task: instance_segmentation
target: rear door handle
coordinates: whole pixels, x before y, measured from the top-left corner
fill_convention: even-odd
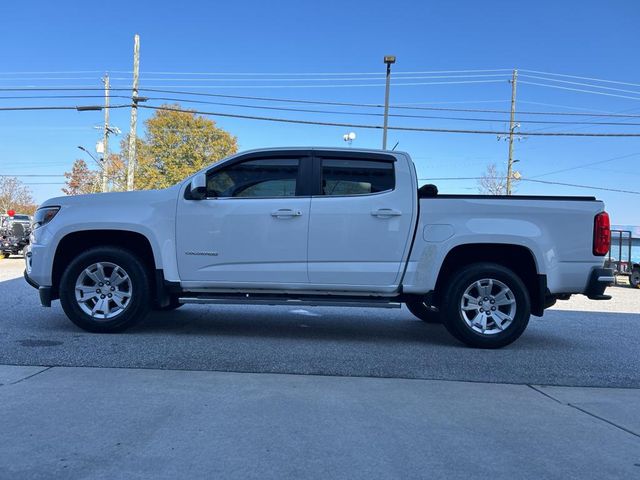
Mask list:
[[[288,209],[279,209],[271,212],[271,216],[275,218],[288,218],[297,217],[302,215],[302,211],[300,210]]]
[[[371,215],[381,218],[385,218],[397,216],[401,216],[402,212],[398,210],[390,208],[380,208],[382,209],[372,210]]]

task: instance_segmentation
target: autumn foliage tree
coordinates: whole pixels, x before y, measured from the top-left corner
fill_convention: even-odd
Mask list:
[[[153,116],[145,121],[145,134],[136,140],[136,165],[134,189],[156,189],[170,186],[208,165],[218,161],[237,152],[237,138],[218,127],[214,121],[190,111],[186,111],[178,105],[162,105],[163,110],[156,110]],[[90,170],[84,161],[77,160],[74,164],[71,172],[66,172],[67,186],[62,190],[68,194],[89,193],[100,190],[99,172]],[[121,142],[121,154],[111,154],[105,163],[106,174],[110,190],[126,190],[127,176],[129,137],[125,136]]]
[[[32,214],[35,210],[36,206],[30,189],[15,177],[0,177],[0,213],[5,213],[11,209],[19,213]]]
[[[65,172],[66,182],[66,186],[61,189],[66,195],[76,195],[94,193],[98,191],[99,173],[94,171],[90,170],[86,162],[81,159],[76,159],[73,165],[71,172]]]
[[[191,112],[171,110],[182,108],[178,105],[165,105],[166,110],[157,110],[153,116],[145,121],[145,136],[137,142],[137,167],[135,175],[135,189],[165,188],[172,185],[206,166],[237,152],[237,138],[217,126],[214,121]],[[126,165],[128,161],[126,157],[127,148],[123,148],[122,166]],[[128,139],[124,139],[123,146],[128,145]]]

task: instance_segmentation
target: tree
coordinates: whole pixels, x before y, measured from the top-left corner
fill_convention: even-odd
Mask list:
[[[168,110],[156,110],[155,114],[145,122],[146,133],[143,141],[138,139],[137,150],[137,166],[135,176],[135,189],[143,189],[164,188],[172,185],[206,166],[237,152],[237,138],[216,126],[214,121],[191,112]],[[123,148],[122,165],[126,165],[128,148]],[[164,105],[165,108],[181,109],[180,105]],[[128,138],[124,138],[123,145],[128,145]]]
[[[111,153],[109,156],[105,166],[109,186],[110,190],[121,191],[126,190],[127,184],[127,172],[126,157],[120,154]],[[128,138],[126,144],[122,141],[121,146],[124,152],[128,145]]]
[[[99,191],[100,173],[90,170],[86,162],[81,159],[76,159],[73,165],[71,172],[65,172],[64,175],[67,178],[66,183],[66,187],[62,188],[63,192],[68,195],[76,195],[92,193]]]
[[[480,193],[492,195],[506,195],[507,177],[506,173],[503,171],[498,171],[495,164],[490,164],[483,175],[478,181],[478,189]],[[514,188],[518,180],[519,176],[514,175],[512,178],[512,189]]]
[[[173,185],[191,174],[236,152],[237,148],[237,138],[217,126],[214,121],[189,111],[156,110],[153,116],[145,121],[145,135],[136,139],[137,156],[134,189],[150,189],[163,188]],[[100,172],[91,171],[84,161],[78,160],[74,164],[72,171],[64,174],[68,180],[63,192],[69,195],[99,191]],[[127,181],[128,150],[129,136],[121,140],[121,153],[109,155],[104,167],[111,190],[125,190]],[[163,105],[164,108],[184,110],[178,105]]]
[[[0,213],[6,213],[6,211],[12,209],[17,212],[31,214],[35,209],[35,203],[30,189],[15,177],[0,177]]]

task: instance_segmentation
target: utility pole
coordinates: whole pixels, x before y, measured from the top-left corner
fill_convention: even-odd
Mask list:
[[[102,190],[104,192],[108,192],[108,184],[107,169],[109,150],[108,150],[109,124],[110,80],[107,72],[103,78],[105,89],[104,127],[103,146]]]
[[[138,87],[139,71],[139,36],[137,33],[134,37],[134,52],[133,75],[132,100],[130,127],[128,161],[127,184],[127,190],[130,191],[134,189],[134,179],[136,164],[136,140],[137,118]]]
[[[515,120],[516,96],[517,74],[517,69],[513,69],[512,84],[511,107],[510,115],[509,140],[508,157],[508,163],[507,174],[506,191],[507,195],[511,195],[512,191],[512,175],[513,177],[512,169],[514,161],[513,156],[513,150],[514,132],[517,127]]]
[[[386,151],[387,141],[388,117],[389,101],[390,80],[391,72],[391,64],[394,64],[396,60],[396,56],[384,56],[384,62],[386,65],[386,85],[385,96],[384,117],[383,134],[382,149]]]

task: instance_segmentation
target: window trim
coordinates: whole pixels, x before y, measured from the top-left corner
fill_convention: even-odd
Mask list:
[[[287,158],[283,157],[279,157],[275,160],[294,160],[298,162],[295,179],[296,187],[293,195],[277,196],[251,196],[247,197],[239,196],[222,196],[212,197],[208,196],[204,199],[258,199],[281,198],[293,198],[298,197],[301,165],[302,159],[295,157],[291,157]],[[253,158],[251,159],[246,159],[242,162],[235,162],[213,172],[210,175],[214,175],[222,171],[227,168],[232,168],[237,165],[244,163],[265,160],[269,160],[274,158]],[[258,182],[250,185],[245,188],[249,188],[260,183]],[[209,172],[207,172],[207,181],[208,183]]]
[[[231,166],[248,161],[266,159],[295,159],[299,161],[298,172],[296,179],[296,192],[294,196],[256,197],[206,197],[197,201],[218,200],[216,199],[235,200],[270,199],[288,199],[310,197],[311,193],[312,151],[309,149],[302,149],[298,150],[287,150],[255,151],[237,156],[223,162],[217,163],[212,166],[203,173],[208,176]],[[194,200],[191,196],[190,187],[187,183],[184,194],[185,200]]]
[[[323,198],[345,198],[374,196],[386,194],[394,192],[397,187],[397,178],[395,164],[393,164],[396,160],[395,156],[381,153],[364,154],[359,152],[347,152],[343,156],[342,152],[318,152],[314,151],[313,160],[314,179],[312,196],[314,199]],[[366,161],[376,161],[392,163],[393,184],[393,188],[379,192],[344,195],[326,195],[322,193],[322,160],[343,160]]]

